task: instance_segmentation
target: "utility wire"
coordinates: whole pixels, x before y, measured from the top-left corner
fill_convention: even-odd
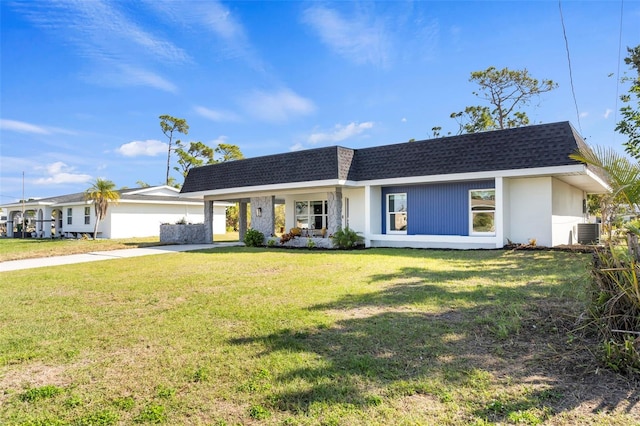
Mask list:
[[[576,98],[574,84],[573,82],[572,69],[569,50],[569,46],[562,11],[561,0],[558,1],[559,7],[560,16],[565,44],[567,55],[570,83],[577,117],[578,127],[581,135],[582,131],[578,106]]]
[[[619,41],[618,52],[617,67],[616,78],[617,82],[616,87],[615,106],[614,113],[614,125],[618,124],[617,123],[618,102],[619,98],[619,90],[621,81],[620,70],[621,61],[622,43],[623,14],[623,8],[624,0],[621,0],[620,17]],[[615,137],[616,130],[614,126],[613,132]]]

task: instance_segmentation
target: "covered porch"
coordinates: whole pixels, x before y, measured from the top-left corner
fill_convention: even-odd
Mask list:
[[[63,234],[63,227],[62,210],[45,205],[26,204],[7,209],[6,236],[10,238],[48,238],[61,237]]]
[[[343,187],[323,187],[301,190],[279,191],[270,193],[265,191],[241,194],[229,194],[204,197],[205,231],[205,237],[208,241],[213,239],[213,208],[214,202],[224,201],[238,205],[238,226],[239,238],[241,242],[249,228],[257,230],[264,234],[266,243],[270,237],[287,233],[294,228],[298,228],[302,237],[309,238],[326,239],[344,225],[343,194]],[[284,226],[276,224],[276,205],[284,205]]]

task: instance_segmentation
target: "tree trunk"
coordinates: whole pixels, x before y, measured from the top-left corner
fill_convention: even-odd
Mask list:
[[[96,240],[97,236],[97,232],[99,223],[101,219],[97,214],[96,217],[96,221],[94,226],[93,239],[94,240]]]

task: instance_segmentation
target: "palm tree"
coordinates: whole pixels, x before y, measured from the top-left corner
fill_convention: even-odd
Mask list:
[[[115,189],[115,183],[109,180],[97,178],[90,188],[85,191],[85,199],[94,203],[96,218],[93,235],[93,239],[96,240],[98,226],[100,221],[103,220],[107,213],[109,202],[117,202],[121,196]]]
[[[603,172],[611,189],[613,198],[628,206],[633,211],[638,211],[640,208],[640,163],[620,154],[611,148],[599,147],[586,147],[569,156],[574,159],[595,167]]]

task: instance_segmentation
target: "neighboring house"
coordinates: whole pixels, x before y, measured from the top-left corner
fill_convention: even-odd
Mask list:
[[[202,223],[204,219],[201,199],[191,199],[180,196],[177,189],[167,186],[151,187],[119,190],[120,198],[117,203],[110,202],[106,217],[100,222],[98,229],[98,238],[122,238],[159,236],[161,224],[166,223],[172,224],[184,221],[191,223]],[[84,192],[27,201],[24,203],[18,202],[1,206],[7,213],[7,236],[13,237],[24,208],[25,216],[32,215],[35,219],[35,224],[27,230],[40,238],[61,237],[76,238],[85,234],[92,237],[96,219],[93,202],[85,200]],[[225,234],[225,221],[226,203],[216,203],[213,212],[215,223],[214,233]]]
[[[368,247],[468,248],[501,248],[508,242],[527,243],[534,238],[539,246],[552,246],[576,243],[578,225],[587,221],[585,203],[587,193],[602,193],[608,190],[605,181],[587,166],[568,157],[585,143],[568,122],[555,123],[359,149],[329,147],[247,159],[195,168],[190,171],[181,190],[181,195],[204,197],[205,215],[209,215],[215,201],[240,202],[240,235],[246,230],[246,205],[250,204],[252,227],[268,236],[274,232],[273,215],[274,204],[285,204],[286,228],[326,229],[330,235],[341,227],[348,227],[362,234]]]

